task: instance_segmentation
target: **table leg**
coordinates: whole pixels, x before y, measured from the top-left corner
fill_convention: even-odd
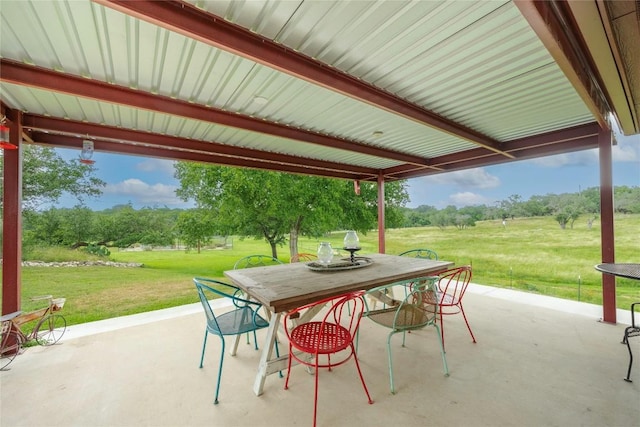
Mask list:
[[[281,313],[272,313],[267,333],[266,341],[261,353],[258,370],[254,384],[254,392],[258,397],[262,394],[266,377],[269,374],[268,369],[269,362],[272,358],[275,342],[277,338],[277,331],[280,323]]]
[[[231,356],[235,356],[237,353],[237,351],[241,335],[235,335],[234,340],[234,342],[231,348],[230,354]]]

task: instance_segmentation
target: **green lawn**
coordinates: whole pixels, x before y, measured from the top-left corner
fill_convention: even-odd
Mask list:
[[[473,264],[473,282],[493,286],[506,287],[577,300],[579,292],[581,301],[601,304],[601,274],[593,269],[600,259],[600,237],[599,222],[589,229],[584,222],[575,223],[574,229],[561,230],[553,218],[545,218],[509,220],[505,228],[500,221],[486,221],[466,230],[450,228],[443,230],[432,227],[388,230],[386,236],[386,253],[397,254],[407,249],[423,247],[435,250],[441,259],[453,261],[458,265]],[[205,250],[201,253],[180,251],[153,251],[131,252],[112,250],[111,260],[122,262],[141,262],[145,268],[84,267],[55,268],[49,267],[25,267],[22,271],[23,310],[29,310],[35,307],[29,298],[36,295],[51,294],[68,298],[63,312],[69,323],[74,324],[195,302],[197,298],[191,279],[196,276],[224,279],[223,271],[231,269],[235,261],[243,256],[257,253],[270,254],[269,245],[262,241],[235,238],[232,249]],[[616,258],[618,262],[639,262],[640,246],[637,235],[640,228],[640,215],[616,216]],[[640,300],[640,284],[631,280],[617,279],[617,307],[628,309],[631,302]],[[360,236],[363,254],[377,252],[377,231]],[[318,240],[300,240],[299,252],[315,252]],[[337,232],[325,238],[336,248],[340,248],[344,232]],[[279,258],[286,263],[289,259],[288,247],[279,248]]]

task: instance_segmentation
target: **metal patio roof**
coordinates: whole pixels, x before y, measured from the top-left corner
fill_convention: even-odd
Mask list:
[[[568,1],[268,1],[64,1],[3,0],[0,4],[0,96],[3,112],[13,122],[19,114],[26,142],[81,148],[83,139],[93,140],[96,150],[362,180],[406,178],[597,147],[599,130],[608,127],[612,116],[626,135],[640,133],[640,61],[635,42],[640,43],[638,2]]]

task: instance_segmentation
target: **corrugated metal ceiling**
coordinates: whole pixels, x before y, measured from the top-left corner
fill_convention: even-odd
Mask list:
[[[125,6],[119,1],[2,1],[0,8],[2,20],[0,47],[5,73],[0,69],[2,102],[8,107],[36,116],[49,116],[263,151],[298,158],[299,166],[314,160],[378,170],[389,178],[420,166],[412,175],[438,172],[443,159],[461,153],[475,153],[467,158],[489,156],[501,162],[519,157],[507,144],[521,139],[569,128],[593,124],[594,116],[512,1],[443,2],[439,1],[194,1],[177,5],[172,11],[140,19],[134,12],[114,10]],[[378,104],[369,94],[311,81],[303,70],[287,69],[275,54],[271,65],[219,47],[214,35],[209,39],[188,28],[178,28],[176,22],[196,23],[194,16],[213,25],[222,18],[280,45],[284,62],[292,52],[304,55],[329,76],[349,76],[372,87],[371,91],[396,96],[400,113]],[[73,84],[63,90],[55,86],[56,74],[46,74],[29,81],[20,79],[22,63],[65,74],[211,109],[211,121],[182,114],[179,108],[170,113],[156,109],[152,97],[147,107],[111,103],[102,88],[80,94]],[[217,111],[279,125],[278,135],[216,123]],[[428,114],[454,126],[454,131],[431,126],[402,111],[405,106]],[[573,138],[590,138],[594,132],[590,126]],[[488,141],[489,149],[467,138],[467,130],[476,139]],[[354,174],[355,179],[371,179],[375,174]],[[107,132],[87,137],[109,140]],[[584,139],[583,149],[593,147],[593,139]],[[75,135],[78,141],[67,144],[73,146],[88,135]],[[138,2],[144,7],[153,8],[154,2]],[[40,129],[33,128],[35,143]],[[254,42],[248,49],[260,49]],[[345,150],[356,145],[363,149]]]

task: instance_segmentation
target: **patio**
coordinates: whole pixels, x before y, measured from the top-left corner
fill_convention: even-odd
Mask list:
[[[627,348],[619,344],[626,324],[630,322],[629,312],[618,310],[618,325],[599,323],[602,307],[473,284],[464,305],[479,343],[473,345],[460,315],[445,319],[447,354],[451,377],[444,377],[433,328],[409,335],[406,348],[400,348],[400,337],[395,338],[394,354],[397,395],[390,395],[385,344],[387,331],[366,320],[361,324],[360,359],[367,384],[375,403],[368,406],[352,361],[330,372],[321,371],[318,424],[325,426],[352,425],[455,425],[459,426],[500,425],[534,426],[549,425],[634,426],[640,424],[640,362],[636,362],[631,375],[633,383],[623,382],[628,360]],[[166,310],[70,327],[61,345],[51,348],[32,347],[14,361],[9,371],[1,372],[1,426],[239,426],[310,425],[312,418],[313,377],[297,366],[293,371],[289,391],[283,390],[284,380],[275,375],[267,379],[264,395],[257,397],[251,392],[259,355],[251,347],[241,346],[237,356],[226,358],[219,406],[212,405],[220,340],[210,339],[204,369],[197,369],[205,320],[198,304]],[[640,340],[634,340],[634,350],[640,355]]]

